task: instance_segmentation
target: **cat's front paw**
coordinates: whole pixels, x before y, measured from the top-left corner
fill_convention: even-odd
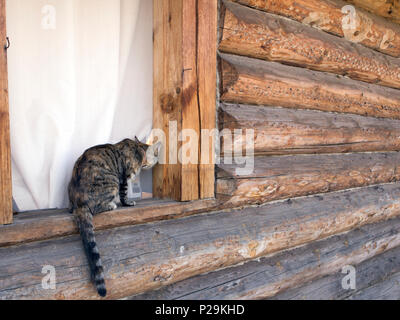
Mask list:
[[[136,206],[136,202],[133,200],[126,200],[124,204],[124,205],[129,207]]]

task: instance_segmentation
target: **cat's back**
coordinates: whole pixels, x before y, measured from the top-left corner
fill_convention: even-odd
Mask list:
[[[75,163],[75,167],[78,168],[88,166],[100,166],[113,167],[117,158],[115,146],[111,144],[103,144],[105,145],[100,145],[92,147],[86,150],[79,158]]]
[[[118,175],[119,170],[118,159],[118,153],[114,145],[108,144],[104,144],[87,149],[79,158],[76,162],[73,170],[70,188],[86,182],[88,183],[92,183],[94,179],[97,179],[107,174],[108,175],[113,174]]]

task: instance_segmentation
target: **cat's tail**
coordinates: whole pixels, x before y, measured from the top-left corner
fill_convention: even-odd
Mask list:
[[[105,297],[107,293],[104,277],[103,268],[101,261],[99,252],[94,235],[93,217],[89,209],[85,207],[83,208],[79,208],[74,210],[75,218],[79,229],[83,244],[86,255],[89,263],[92,281],[93,281],[96,287],[98,293],[101,297]]]

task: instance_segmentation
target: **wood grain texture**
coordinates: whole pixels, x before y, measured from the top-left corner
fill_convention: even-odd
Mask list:
[[[360,154],[304,155],[267,157],[256,157],[252,174],[239,176],[236,172],[238,164],[220,164],[217,168],[217,198],[228,206],[237,206],[247,204],[260,204],[271,201],[329,192],[395,181],[400,181],[400,153],[368,153]]]
[[[216,119],[217,71],[217,29],[218,5],[217,1],[211,0],[198,0],[198,41],[197,48],[198,52],[197,57],[198,61],[197,65],[199,98],[200,122],[201,130],[212,130],[216,129]],[[200,197],[202,199],[215,197],[215,142],[210,135],[202,134],[207,131],[202,131],[200,139],[200,163],[199,167]]]
[[[182,4],[183,9],[182,32],[182,48],[183,62],[182,73],[183,77],[182,122],[182,133],[185,130],[191,130],[200,136],[200,112],[198,95],[199,95],[197,64],[197,6],[198,0],[184,0]],[[192,161],[186,163],[182,163],[181,201],[195,200],[199,198],[200,179],[199,168],[199,154],[192,155]],[[188,143],[186,139],[181,144]],[[184,156],[183,148],[180,152]],[[199,143],[198,140],[191,143]],[[179,72],[179,69],[173,72]]]
[[[397,276],[400,271],[400,246],[393,249],[373,257],[354,266],[356,270],[356,289],[344,290],[342,286],[342,279],[347,274],[342,274],[340,270],[337,272],[309,282],[304,285],[297,286],[284,291],[278,294],[271,299],[276,300],[333,300],[356,299],[365,292],[372,290],[370,288],[380,286],[383,281],[391,280]],[[370,299],[384,299],[389,295],[395,294],[396,281],[390,281],[393,288],[387,291],[376,290]],[[349,242],[345,240],[344,245],[349,246]],[[400,299],[398,290],[396,300]],[[399,282],[396,287],[399,288]],[[395,219],[391,222],[395,223]]]
[[[400,300],[400,273],[398,273],[370,287],[360,290],[356,293],[347,298],[347,300],[396,300],[396,301]]]
[[[11,165],[10,127],[9,118],[8,87],[7,57],[7,53],[4,47],[6,43],[6,7],[5,0],[0,0],[0,91],[0,170],[0,225],[8,224],[12,223],[13,218],[12,205],[12,188]]]
[[[216,79],[217,5],[216,1],[206,0],[167,0],[169,1],[154,1],[154,112],[153,128],[165,131],[167,143],[165,163],[157,166],[153,174],[154,196],[162,198],[170,198],[181,201],[187,201],[214,197],[214,163],[199,165],[203,150],[207,155],[215,146],[209,137],[203,149],[201,134],[201,129],[213,129],[216,125]],[[168,132],[175,124],[175,133]]]
[[[354,4],[357,6],[375,14],[389,19],[397,23],[400,23],[400,4],[399,0],[345,0],[349,3]]]
[[[226,2],[227,9],[224,15],[224,22],[222,38],[218,49],[223,52],[278,62],[341,75],[345,75],[353,79],[400,89],[400,63],[398,59],[386,55],[323,32],[314,28],[281,17],[242,6],[237,4]]]
[[[312,109],[316,110],[358,114],[368,116],[400,119],[400,110],[398,106],[400,102],[400,90],[365,83],[339,76],[271,62],[225,54],[221,54],[222,101],[235,103],[278,106],[300,109]]]
[[[182,112],[183,62],[182,48],[183,42],[183,1],[167,0],[165,1],[153,1],[153,64],[154,68],[153,83],[153,128],[162,130],[165,134],[167,143],[164,146],[166,156],[165,163],[155,166],[153,173],[153,193],[155,197],[162,198],[171,198],[175,200],[180,200],[182,196],[182,165],[173,159],[178,157],[178,151],[180,146],[177,140],[170,136],[169,132],[170,122],[176,123],[176,134],[182,131]],[[173,149],[176,144],[177,148]]]
[[[252,207],[241,210],[194,216],[151,224],[142,225],[99,231],[96,236],[106,273],[106,282],[110,299],[125,297],[156,289],[188,278],[230,266],[354,229],[361,226],[393,218],[400,215],[400,184],[391,184],[325,195],[322,202],[320,196],[292,200],[291,202],[280,202],[260,207]],[[99,299],[89,279],[88,270],[79,235],[10,247],[0,248],[0,299]],[[57,273],[57,290],[42,290],[42,276],[41,272],[43,265],[54,265]],[[389,249],[397,243],[399,234],[393,233],[387,239],[391,236],[393,241],[378,243],[370,247],[371,253]]]
[[[254,151],[256,155],[265,154],[289,154],[330,153],[340,153],[370,151],[400,151],[400,120],[380,119],[349,114],[347,115],[305,110],[294,110],[286,108],[266,107],[260,107],[244,105],[222,104],[219,109],[219,130],[229,129],[227,139],[221,138],[222,144],[221,150],[225,150],[232,153],[235,145],[243,145],[243,149],[246,150],[246,145],[241,143],[241,139],[245,142],[247,129],[253,129],[255,134],[254,143]],[[243,134],[232,135],[235,129],[241,129]]]
[[[354,29],[349,29],[343,28],[343,19],[346,15],[342,13],[342,8],[350,4],[340,0],[282,0],[276,1],[254,0],[233,0],[233,1],[250,7],[286,17],[335,35],[384,53],[396,57],[400,56],[400,30],[398,25],[383,18],[372,14],[361,8],[355,6],[356,18],[356,24]]]
[[[217,208],[217,202],[214,200],[202,200],[182,203],[173,201],[151,200],[147,200],[138,202],[137,207],[121,209],[110,212],[103,213],[94,217],[94,223],[96,231],[124,226],[140,224],[183,217],[198,213],[210,211]],[[8,246],[18,244],[29,242],[40,241],[75,234],[79,234],[72,215],[65,210],[48,210],[41,212],[31,212],[21,213],[15,216],[15,222],[11,225],[0,227],[0,247]]]
[[[400,236],[400,220],[396,219],[376,224],[369,225],[353,231],[309,244],[305,246],[280,253],[241,265],[187,279],[155,291],[149,292],[130,298],[134,300],[226,300],[249,299],[262,299],[274,297],[273,299],[325,299],[329,298],[338,299],[352,291],[342,289],[341,280],[345,275],[340,272],[345,265],[352,265],[356,267],[357,285],[360,289],[369,286],[372,279],[383,280],[385,276],[391,275],[394,270],[399,270]],[[322,287],[318,278],[326,275],[333,280],[329,289]],[[311,288],[303,292],[299,289],[291,290],[306,283],[314,288],[315,292],[311,292]],[[286,291],[296,291],[296,295],[287,295]],[[383,265],[377,265],[378,261]],[[310,291],[311,297],[307,296]]]

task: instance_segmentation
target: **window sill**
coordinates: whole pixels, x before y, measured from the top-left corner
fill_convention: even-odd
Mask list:
[[[133,225],[170,219],[182,217],[213,210],[217,208],[217,200],[213,199],[200,200],[189,202],[179,202],[168,200],[150,199],[146,199],[139,202],[136,207],[128,208],[122,208],[114,211],[102,213],[94,218],[95,230],[101,230],[124,226]],[[60,210],[49,210],[20,213],[14,216],[14,223],[10,225],[0,226],[0,247],[50,239],[58,237],[66,236],[78,233],[73,217],[65,208]]]

